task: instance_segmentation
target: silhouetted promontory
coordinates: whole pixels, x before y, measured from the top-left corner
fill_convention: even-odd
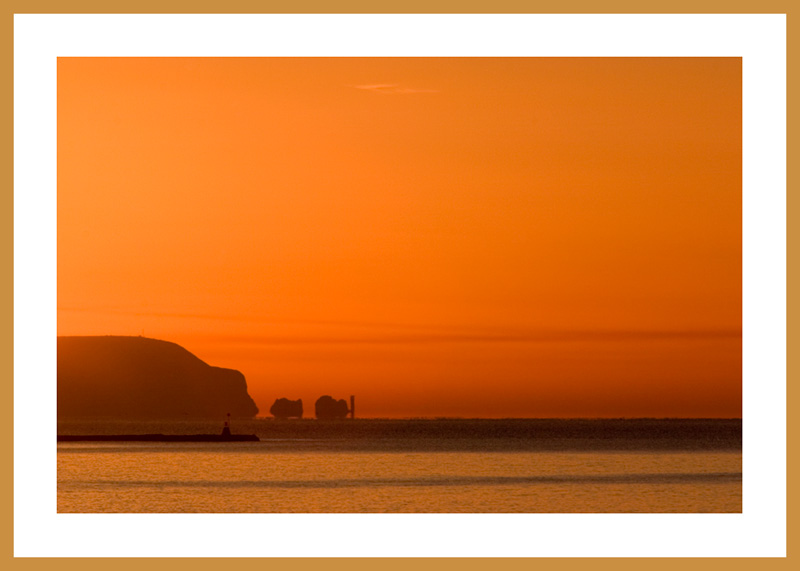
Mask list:
[[[330,396],[326,395],[319,398],[315,404],[315,414],[318,419],[332,419],[345,418],[349,412],[347,404],[344,399],[336,400]]]
[[[57,341],[57,413],[59,419],[82,417],[151,418],[175,419],[182,418],[223,418],[228,412],[234,417],[254,417],[259,410],[248,393],[245,378],[239,371],[210,366],[176,343],[141,337],[111,336],[92,337],[59,337]]]
[[[302,398],[294,401],[284,398],[278,398],[274,403],[270,409],[270,413],[276,418],[280,419],[295,418],[302,418],[303,414],[303,409]]]

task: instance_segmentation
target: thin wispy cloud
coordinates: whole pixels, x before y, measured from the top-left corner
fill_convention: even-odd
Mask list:
[[[365,84],[352,86],[357,89],[370,91],[378,93],[389,94],[406,94],[429,93],[437,93],[440,91],[433,89],[421,88],[405,86],[400,84]]]
[[[262,315],[231,315],[148,311],[144,312],[119,309],[90,309],[70,307],[59,307],[57,311],[86,312],[113,315],[129,315],[143,317],[172,318],[245,322],[271,327],[310,326],[316,333],[299,334],[287,331],[265,334],[211,334],[216,340],[223,342],[276,345],[297,344],[397,344],[462,343],[540,343],[601,342],[731,339],[741,339],[742,328],[696,329],[582,329],[568,330],[560,329],[488,328],[439,324],[383,322],[348,320],[281,319]],[[333,326],[335,333],[327,332]]]
[[[597,331],[580,331],[496,332],[487,331],[440,333],[377,333],[369,335],[349,335],[344,333],[336,335],[312,334],[269,334],[263,335],[239,334],[214,336],[217,342],[228,342],[238,344],[261,345],[354,345],[358,344],[377,345],[462,343],[518,343],[533,344],[556,343],[589,343],[654,342],[675,340],[694,341],[717,339],[741,339],[741,330],[653,330],[649,331],[629,330],[599,330]]]

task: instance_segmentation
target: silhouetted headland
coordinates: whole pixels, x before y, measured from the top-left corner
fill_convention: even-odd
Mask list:
[[[229,412],[235,418],[253,418],[259,411],[248,392],[245,378],[239,371],[210,366],[176,343],[141,337],[111,336],[90,337],[57,337],[57,413],[59,419],[74,418],[184,419],[191,418],[220,418]]]

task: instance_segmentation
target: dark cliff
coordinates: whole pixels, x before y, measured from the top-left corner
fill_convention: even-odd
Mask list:
[[[235,417],[254,417],[259,410],[248,394],[245,378],[239,371],[210,366],[176,343],[140,337],[104,336],[100,337],[59,337],[57,341],[57,402],[59,419],[71,417],[178,418],[222,418],[228,413]]]

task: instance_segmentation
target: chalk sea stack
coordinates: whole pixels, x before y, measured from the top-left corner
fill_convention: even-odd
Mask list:
[[[302,398],[295,401],[284,398],[278,398],[274,403],[270,409],[270,413],[276,418],[280,419],[295,418],[302,418],[303,414],[303,409]]]
[[[57,413],[59,419],[100,417],[161,419],[222,418],[228,413],[235,417],[254,417],[259,410],[248,393],[245,378],[239,371],[210,366],[176,343],[141,337],[111,336],[90,337],[57,337]]]
[[[342,399],[338,400],[333,399],[330,395],[326,395],[319,398],[315,404],[315,414],[318,419],[334,419],[345,418],[349,412],[349,411],[346,401]]]

